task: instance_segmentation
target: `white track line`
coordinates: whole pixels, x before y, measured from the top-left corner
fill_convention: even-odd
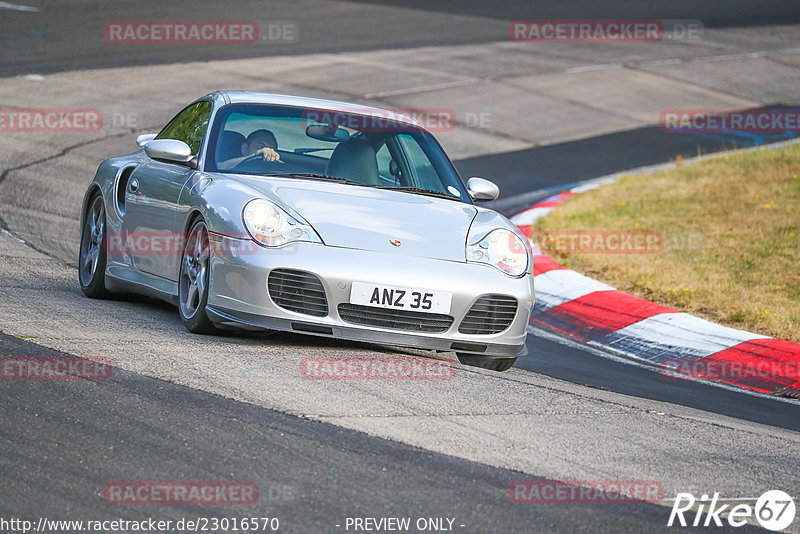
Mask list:
[[[6,2],[0,2],[0,9],[1,9],[30,12],[39,12],[40,8],[28,6],[14,4]]]

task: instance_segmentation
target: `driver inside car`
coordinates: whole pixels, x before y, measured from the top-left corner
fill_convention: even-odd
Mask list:
[[[242,156],[230,159],[219,163],[219,168],[224,169],[231,169],[246,159],[256,155],[261,155],[264,161],[275,162],[280,161],[280,156],[277,151],[277,141],[274,135],[271,131],[264,129],[259,129],[250,133],[241,147]]]

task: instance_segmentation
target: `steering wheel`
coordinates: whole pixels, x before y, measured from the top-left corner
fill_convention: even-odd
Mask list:
[[[249,164],[255,162],[260,162],[266,164],[272,164],[276,163],[285,164],[285,162],[281,160],[274,161],[270,161],[263,159],[263,154],[255,154],[247,157],[234,166],[231,170],[235,170],[244,165]]]

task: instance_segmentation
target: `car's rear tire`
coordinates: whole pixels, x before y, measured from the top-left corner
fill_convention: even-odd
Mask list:
[[[206,311],[209,289],[210,261],[210,255],[208,229],[202,217],[197,217],[193,222],[188,233],[181,259],[178,287],[179,305],[179,311],[183,324],[188,331],[197,334],[210,334],[216,331],[214,324],[207,316]]]
[[[456,353],[460,362],[464,365],[482,368],[499,372],[505,371],[511,368],[517,359],[516,357],[506,358],[492,358],[471,354]]]
[[[107,298],[110,294],[105,285],[105,273],[107,262],[106,237],[106,222],[104,201],[102,196],[98,191],[91,198],[87,212],[84,219],[79,250],[78,266],[79,282],[83,293],[90,298]]]

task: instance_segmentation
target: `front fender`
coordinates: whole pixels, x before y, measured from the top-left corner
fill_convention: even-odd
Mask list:
[[[194,172],[182,189],[178,203],[183,230],[187,232],[193,219],[198,215],[203,217],[210,232],[221,234],[237,238],[249,238],[243,223],[241,215],[244,205],[252,199],[262,195],[248,187],[235,181],[227,180],[223,177],[202,172]]]

